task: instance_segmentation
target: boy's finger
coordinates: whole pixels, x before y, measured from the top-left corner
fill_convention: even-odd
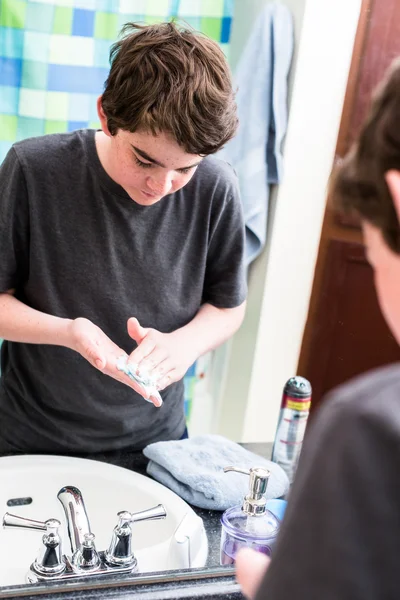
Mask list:
[[[160,378],[157,382],[157,388],[158,390],[162,390],[169,386],[174,380],[174,370],[172,369],[161,377]]]
[[[134,351],[129,355],[128,362],[130,362],[138,365],[141,361],[152,353],[156,346],[156,342],[150,337],[146,337]]]
[[[238,552],[235,563],[237,579],[241,587],[243,593],[248,599],[252,600],[255,596],[259,586],[269,564],[270,560],[266,555],[248,548],[243,548]]]
[[[153,402],[154,406],[158,408],[161,406],[162,406],[163,402],[162,398],[158,391],[153,391],[150,396],[150,400]]]
[[[84,355],[86,359],[94,366],[100,370],[103,370],[106,365],[106,360],[97,344],[93,342],[89,342],[86,347]]]

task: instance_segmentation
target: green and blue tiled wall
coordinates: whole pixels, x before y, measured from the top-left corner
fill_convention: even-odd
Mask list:
[[[87,127],[97,127],[96,98],[102,91],[109,67],[109,50],[123,24],[130,21],[150,23],[177,17],[219,42],[224,51],[228,52],[233,6],[233,0],[0,0],[0,163],[13,142],[29,137],[56,132],[62,132]]]

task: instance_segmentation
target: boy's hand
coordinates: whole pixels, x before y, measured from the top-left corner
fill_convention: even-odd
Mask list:
[[[129,386],[142,396],[146,397],[145,393],[141,386],[129,378],[117,368],[116,364],[118,359],[127,354],[120,348],[96,325],[86,318],[78,318],[70,322],[69,327],[69,334],[70,344],[67,346],[80,354],[91,364],[103,373]]]
[[[254,599],[257,591],[271,560],[265,555],[249,548],[243,548],[238,552],[235,563],[236,571],[236,577],[244,595],[250,600]]]
[[[156,381],[158,390],[162,390],[171,384],[182,379],[188,369],[197,357],[191,354],[190,350],[187,345],[181,344],[174,332],[167,334],[151,328],[143,328],[135,317],[128,319],[128,332],[131,338],[137,342],[138,346],[130,355],[128,361],[138,365],[138,374],[140,375],[141,371]]]

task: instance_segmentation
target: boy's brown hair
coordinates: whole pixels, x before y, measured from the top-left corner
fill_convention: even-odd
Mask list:
[[[330,189],[333,204],[341,210],[356,213],[363,219],[380,229],[386,243],[393,251],[400,254],[400,226],[391,195],[385,179],[385,173],[392,169],[400,170],[400,61],[398,58],[390,67],[385,78],[375,93],[369,114],[362,128],[357,142],[339,165],[333,172]]]
[[[124,36],[111,47],[110,56],[111,68],[102,97],[102,106],[107,118],[108,128],[113,136],[120,128],[132,132],[140,128],[156,134],[160,132],[170,133],[184,150],[191,154],[207,155],[218,151],[236,132],[238,121],[229,68],[223,53],[216,42],[199,33],[171,22],[144,26],[128,22],[121,31]]]

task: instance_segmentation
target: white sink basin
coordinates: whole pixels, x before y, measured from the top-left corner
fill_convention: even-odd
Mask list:
[[[167,515],[165,519],[154,521],[133,523],[132,547],[138,561],[138,572],[162,571],[173,569],[200,567],[205,565],[208,548],[207,540],[202,521],[194,512],[189,505],[169,489],[146,477],[123,468],[91,460],[58,456],[29,455],[29,456],[0,457],[0,518],[7,512],[31,519],[43,521],[54,517],[63,523],[60,532],[63,544],[63,554],[71,555],[69,541],[63,508],[56,495],[63,486],[73,486],[81,490],[98,551],[108,549],[113,530],[118,521],[117,513],[122,510],[136,512],[148,509],[160,503],[164,505]],[[31,564],[37,555],[43,532],[20,529],[0,529],[0,586],[21,584],[26,582],[26,575]],[[32,498],[31,504],[12,506],[7,504],[11,499]]]

